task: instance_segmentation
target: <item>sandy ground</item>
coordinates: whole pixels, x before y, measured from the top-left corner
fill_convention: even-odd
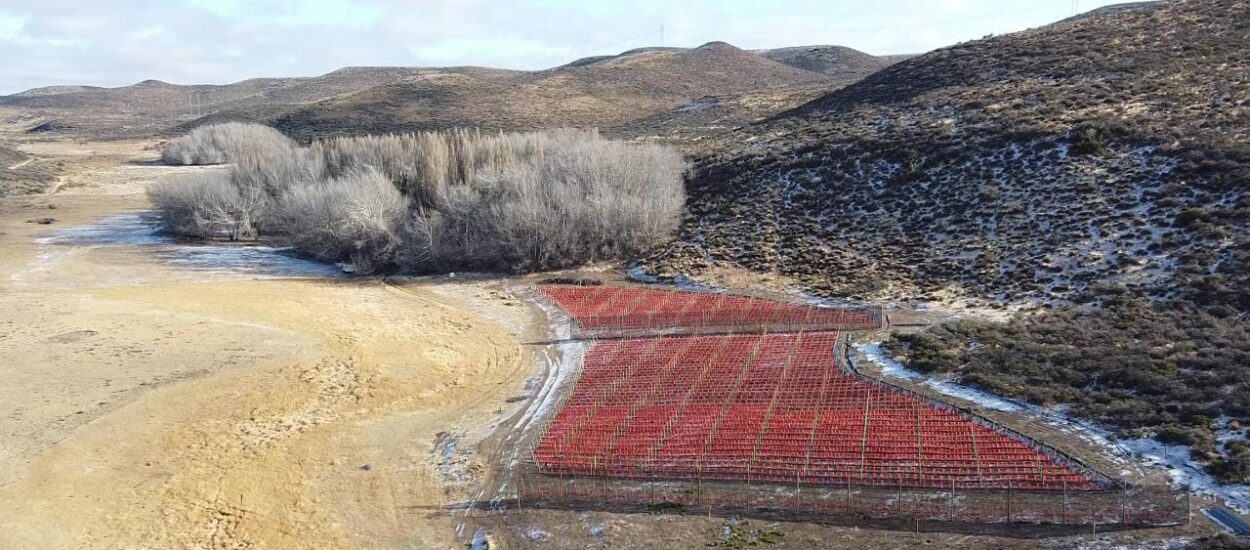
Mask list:
[[[431,291],[416,283],[398,289],[377,280],[261,279],[187,273],[126,246],[49,250],[35,241],[41,234],[146,205],[139,188],[175,170],[143,164],[155,155],[140,144],[31,144],[34,154],[81,157],[55,195],[0,200],[0,486],[0,548],[458,548],[452,515],[442,507],[462,496],[441,476],[434,446],[441,434],[481,431],[512,410],[505,400],[520,393],[535,369],[516,334],[524,313],[507,326],[473,312],[468,302],[482,293]],[[54,216],[51,226],[26,222]]]

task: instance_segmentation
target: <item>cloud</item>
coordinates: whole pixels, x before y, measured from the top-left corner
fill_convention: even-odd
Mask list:
[[[719,39],[748,49],[810,44],[841,44],[877,54],[919,52],[992,33],[1000,34],[1043,24],[1068,16],[1071,2],[1032,3],[995,0],[884,0],[872,3],[823,0],[641,0],[632,2],[597,0],[250,0],[111,0],[107,2],[82,2],[78,0],[6,0],[0,20],[0,94],[53,84],[124,85],[151,78],[178,83],[225,83],[252,77],[314,75],[351,65],[479,65],[526,69],[546,68],[580,57],[660,44],[660,24],[665,25],[664,45],[691,46]],[[1115,0],[1087,0],[1081,7],[1088,10]]]

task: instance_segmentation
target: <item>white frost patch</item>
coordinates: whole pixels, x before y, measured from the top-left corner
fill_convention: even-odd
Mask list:
[[[1005,399],[983,391],[960,385],[948,380],[929,376],[908,369],[888,356],[881,347],[879,342],[854,343],[854,348],[879,367],[884,375],[899,378],[918,381],[942,394],[968,401],[987,409],[1006,412],[1020,412],[1026,410],[1027,405],[1013,400]]]
[[[1115,438],[1110,432],[1089,422],[1080,420],[1051,409],[1001,397],[908,369],[887,355],[881,347],[880,342],[863,342],[852,346],[864,356],[878,366],[884,376],[919,382],[943,394],[975,403],[988,409],[1009,412],[1019,412],[1037,416],[1051,427],[1104,449],[1121,462],[1131,459],[1133,465],[1143,464],[1166,472],[1171,478],[1175,487],[1188,486],[1194,493],[1214,496],[1224,501],[1226,505],[1242,513],[1250,513],[1250,484],[1222,485],[1211,476],[1203,471],[1201,465],[1192,459],[1189,447],[1181,445],[1166,445],[1152,438],[1124,439]],[[1132,473],[1126,470],[1121,475]]]
[[[1189,447],[1182,445],[1167,445],[1152,438],[1141,438],[1120,441],[1126,447],[1144,463],[1166,471],[1171,478],[1175,487],[1188,486],[1194,493],[1211,495],[1221,499],[1230,507],[1244,514],[1250,514],[1250,485],[1238,484],[1221,484],[1203,470],[1201,465],[1193,459]]]
[[[571,340],[571,323],[568,317],[563,311],[544,300],[540,299],[534,301],[551,322],[550,331],[554,339],[562,343],[554,345],[559,358],[553,357],[551,347],[536,355],[544,363],[547,374],[539,392],[518,422],[517,427],[523,432],[528,430],[536,419],[546,418],[556,403],[556,396],[560,388],[565,387],[571,377],[576,373],[588,346],[585,342]]]
[[[190,271],[208,274],[244,275],[250,278],[337,277],[342,276],[342,270],[332,265],[296,257],[289,248],[247,243],[221,243],[213,241],[198,243],[181,242],[160,232],[161,224],[154,213],[147,211],[132,211],[105,217],[87,224],[54,230],[33,240],[38,248],[35,259],[28,269],[10,277],[16,282],[22,282],[31,275],[49,272],[54,264],[64,257],[91,249],[110,247],[128,247],[164,264]]]

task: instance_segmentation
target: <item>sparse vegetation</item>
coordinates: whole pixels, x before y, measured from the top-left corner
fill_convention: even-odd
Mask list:
[[[29,194],[43,192],[61,171],[62,164],[34,159],[18,150],[0,143],[0,197],[11,195]]]
[[[1101,296],[1100,304],[1020,317],[1006,324],[963,320],[916,333],[895,335],[885,347],[917,371],[953,374],[962,383],[1042,405],[1069,405],[1071,412],[1118,428],[1126,435],[1150,435],[1166,443],[1189,445],[1196,457],[1208,463],[1210,473],[1227,482],[1250,482],[1250,448],[1243,444],[1218,445],[1215,430],[1245,426],[1250,420],[1250,323],[1237,316],[1221,317],[1177,303],[1167,307],[1153,306],[1122,291]]]
[[[602,139],[596,131],[562,130],[537,133],[487,135],[471,131],[335,138],[300,147],[252,125],[228,124],[198,130],[198,138],[173,143],[176,159],[191,158],[233,163],[229,176],[190,179],[155,188],[150,192],[170,231],[197,238],[279,236],[303,252],[324,260],[347,262],[366,273],[389,268],[429,271],[460,269],[532,271],[633,255],[667,238],[675,228],[683,205],[682,177],[686,164],[674,150],[665,146],[629,144]],[[247,147],[251,138],[259,139],[263,146]]]

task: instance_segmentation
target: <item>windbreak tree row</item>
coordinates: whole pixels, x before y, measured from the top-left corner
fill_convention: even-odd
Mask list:
[[[460,269],[518,271],[542,270],[634,255],[669,238],[677,226],[684,203],[682,184],[687,163],[672,147],[609,141],[591,129],[509,134],[485,134],[466,130],[378,136],[337,137],[302,146],[270,128],[251,124],[229,123],[199,128],[167,145],[163,157],[172,164],[231,164],[229,171],[187,177],[148,190],[169,230],[187,237],[241,239],[270,235],[284,240],[300,251],[323,260],[346,263],[363,272],[396,269],[424,272]]]

